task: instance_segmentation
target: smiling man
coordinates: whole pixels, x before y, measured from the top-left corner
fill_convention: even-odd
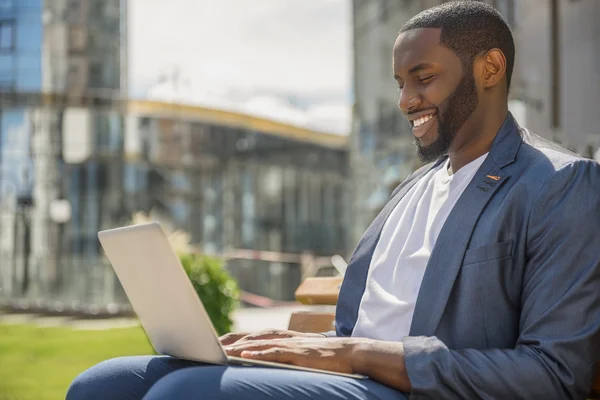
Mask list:
[[[394,77],[400,89],[399,107],[411,123],[418,154],[427,164],[400,185],[359,242],[349,264],[340,293],[336,314],[336,331],[321,335],[284,331],[230,334],[220,339],[230,355],[367,375],[367,380],[280,369],[204,366],[165,357],[140,357],[109,360],[81,374],[72,385],[66,399],[222,399],[404,399],[479,399],[584,399],[591,386],[600,349],[600,211],[600,165],[590,160],[582,159],[518,126],[508,110],[507,102],[515,50],[510,29],[496,10],[482,2],[449,2],[418,14],[403,27],[393,49]]]

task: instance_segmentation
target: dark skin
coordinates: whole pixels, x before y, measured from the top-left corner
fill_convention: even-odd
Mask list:
[[[405,32],[399,36],[395,44],[393,60],[394,76],[401,90],[399,108],[410,120],[439,109],[439,114],[443,114],[448,105],[443,103],[457,87],[465,70],[460,60],[454,52],[439,44],[441,29],[422,28]],[[447,151],[450,161],[451,168],[455,172],[488,151],[497,133],[508,113],[506,74],[506,58],[499,49],[492,49],[476,56],[473,65],[473,73],[478,102],[472,114],[459,128]],[[422,146],[427,146],[437,140],[440,115],[436,115],[427,127],[427,134],[417,139]]]
[[[403,392],[409,392],[411,387],[404,360],[403,343],[382,341],[364,338],[327,338],[320,334],[273,330],[254,334],[238,333],[226,335],[220,338],[228,355],[260,360],[285,363],[306,367],[366,375],[372,379]],[[410,120],[435,110],[443,119],[445,112],[450,121],[453,108],[444,103],[456,90],[463,75],[463,67],[457,55],[439,44],[440,29],[417,29],[400,34],[395,44],[393,61],[395,78],[402,89],[398,106]],[[473,70],[477,102],[454,136],[447,151],[454,172],[489,151],[493,140],[508,113],[506,79],[506,60],[501,50],[493,49],[477,56],[474,62]],[[435,115],[428,126],[423,124],[419,140],[421,146],[426,146],[437,139],[439,124]]]

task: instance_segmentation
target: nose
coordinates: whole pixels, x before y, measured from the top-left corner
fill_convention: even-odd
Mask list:
[[[421,102],[419,95],[406,86],[400,91],[400,97],[398,102],[398,106],[401,111],[406,114],[418,108]]]

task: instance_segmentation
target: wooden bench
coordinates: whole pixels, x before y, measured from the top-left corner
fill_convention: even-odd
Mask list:
[[[297,289],[295,293],[296,300],[301,303],[307,305],[326,305],[333,306],[337,304],[338,296],[342,281],[342,277],[315,277],[305,279]],[[335,314],[332,312],[298,312],[292,314],[289,324],[289,329],[301,332],[310,332],[315,333],[329,331],[334,329]],[[596,377],[590,394],[587,399],[600,400],[600,371]]]
[[[342,279],[341,277],[315,277],[313,278],[306,278],[297,289],[295,292],[295,299],[302,304],[309,305],[323,305],[336,306]],[[295,331],[316,333],[329,331],[335,329],[334,324],[335,316],[335,312],[296,312],[291,315],[289,325],[289,329]]]

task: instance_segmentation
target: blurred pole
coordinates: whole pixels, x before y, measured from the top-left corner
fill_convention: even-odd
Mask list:
[[[29,210],[33,203],[31,195],[31,189],[29,186],[29,168],[25,167],[23,171],[21,187],[21,192],[17,197],[16,206],[15,229],[15,237],[14,244],[16,249],[17,240],[21,243],[20,247],[21,263],[21,273],[18,274],[18,268],[15,263],[14,271],[18,283],[18,276],[20,275],[21,279],[20,284],[20,295],[25,297],[29,291],[31,275],[29,260],[29,256],[31,252]],[[17,226],[20,225],[19,233],[21,237],[19,241],[17,237]]]
[[[63,281],[64,277],[63,270],[64,269],[63,260],[64,226],[70,221],[72,212],[70,202],[62,198],[62,194],[60,198],[52,201],[49,205],[49,215],[50,219],[55,226],[57,234],[52,236],[53,241],[51,245],[53,256],[51,263],[52,267],[48,268],[47,275],[48,293],[51,295],[60,295],[60,291],[63,286]]]
[[[333,256],[332,255],[331,260],[332,264],[338,272],[342,277],[344,276],[347,268],[347,264],[343,257],[341,255],[337,254]]]
[[[23,276],[21,292],[24,298],[27,294],[29,289],[30,277],[29,258],[31,250],[30,235],[30,231],[29,216],[27,211],[28,205],[24,202],[19,205],[19,213],[21,217],[23,229]]]
[[[17,248],[18,238],[18,208],[16,208],[14,212],[13,223],[13,228],[12,251],[12,274],[11,295],[13,298],[16,294],[19,281],[18,272],[19,274],[18,261],[18,252]],[[18,204],[15,205],[18,207]]]

